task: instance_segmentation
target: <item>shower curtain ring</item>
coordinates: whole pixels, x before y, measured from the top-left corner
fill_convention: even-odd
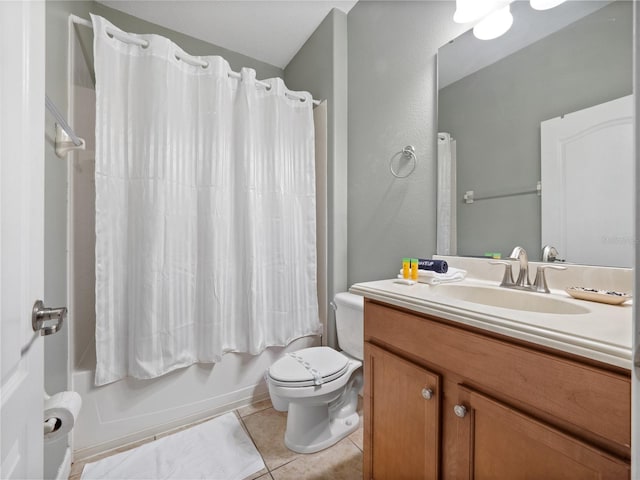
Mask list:
[[[394,177],[399,178],[405,178],[412,174],[416,167],[417,163],[417,157],[415,151],[415,147],[412,145],[406,145],[403,149],[392,156],[389,162],[389,167],[391,172]],[[399,154],[404,158],[408,159],[409,161],[413,160],[413,164],[411,169],[405,175],[401,175],[396,172],[393,167],[393,161]]]

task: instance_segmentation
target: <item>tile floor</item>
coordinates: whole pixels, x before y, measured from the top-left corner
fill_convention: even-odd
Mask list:
[[[359,429],[348,437],[329,448],[313,454],[299,454],[288,450],[284,444],[284,435],[286,424],[286,413],[276,412],[268,399],[234,411],[253,441],[267,467],[246,480],[319,480],[323,479],[340,480],[360,480],[362,476],[362,462],[363,434],[362,421]],[[72,465],[69,480],[79,480],[85,464],[135,447],[154,439],[148,439],[129,446],[123,447]],[[191,425],[154,437],[156,439],[191,426]],[[359,411],[362,418],[362,404],[360,400]]]

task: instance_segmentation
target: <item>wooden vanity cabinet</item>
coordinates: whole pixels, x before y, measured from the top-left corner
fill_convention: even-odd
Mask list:
[[[609,480],[629,478],[629,463],[614,457],[574,436],[566,434],[550,425],[481,393],[461,387],[460,400],[466,411],[460,419],[458,432],[459,462],[457,478],[462,479],[540,479]]]
[[[366,381],[369,385],[367,397],[371,401],[375,397],[375,406],[365,416],[369,426],[364,428],[368,432],[365,442],[365,462],[370,462],[371,478],[406,479],[410,480],[418,478],[437,479],[439,470],[440,416],[440,376],[433,373],[367,342],[365,348]]]
[[[425,479],[628,479],[630,475],[630,373],[621,369],[483,331],[365,299],[364,479]]]

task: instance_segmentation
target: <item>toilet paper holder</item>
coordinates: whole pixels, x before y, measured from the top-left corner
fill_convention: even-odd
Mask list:
[[[32,317],[32,326],[34,333],[39,331],[42,336],[55,333],[61,329],[64,320],[67,314],[67,308],[63,307],[49,308],[44,306],[44,302],[42,300],[38,300],[33,304]]]
[[[61,438],[65,438],[68,433],[72,431],[77,422],[77,420],[82,404],[82,399],[78,393],[73,391],[62,391],[50,397],[45,390],[44,395],[43,430],[44,439],[45,443],[56,441]]]

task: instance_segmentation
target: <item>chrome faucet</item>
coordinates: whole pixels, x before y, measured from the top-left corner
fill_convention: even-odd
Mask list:
[[[556,248],[550,245],[544,245],[542,252],[542,262],[565,262],[564,259],[559,258],[559,254]]]
[[[528,268],[528,257],[526,251],[523,247],[516,246],[508,259],[513,260],[519,261],[519,265],[520,264],[518,277],[515,283],[515,288],[523,288],[528,289],[531,287],[531,283],[529,279]]]
[[[526,251],[523,247],[516,246],[509,257],[505,260],[501,261],[490,261],[491,264],[500,264],[505,266],[505,270],[503,278],[500,284],[501,287],[538,292],[539,293],[550,293],[546,280],[545,273],[545,269],[566,270],[567,267],[547,264],[538,266],[535,279],[533,286],[529,279],[529,271],[528,257]],[[513,278],[511,261],[519,261],[520,266],[517,280],[514,282]]]

